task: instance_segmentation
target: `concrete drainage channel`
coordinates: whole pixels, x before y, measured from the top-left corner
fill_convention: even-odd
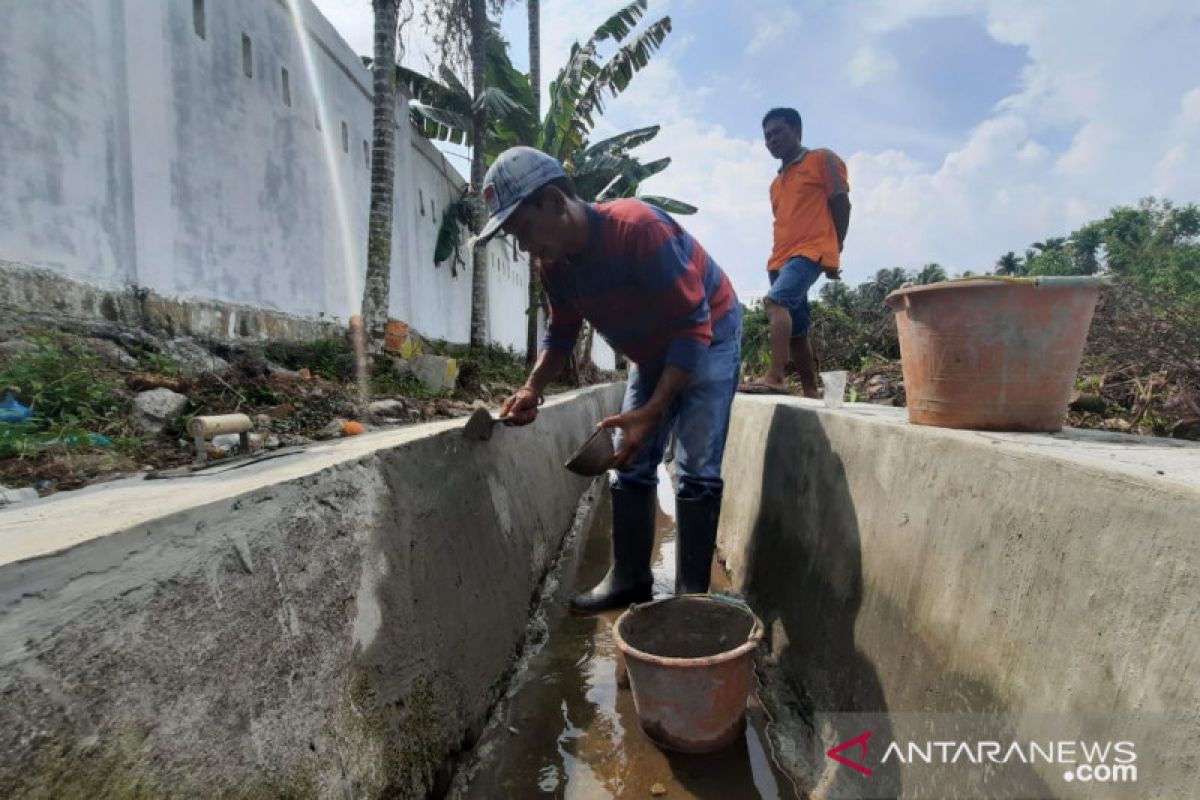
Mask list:
[[[560,613],[568,592],[599,577],[607,546],[603,495],[560,465],[594,422],[619,404],[620,386],[584,390],[549,403],[532,429],[498,429],[489,442],[466,442],[456,421],[367,435],[212,477],[121,483],[0,512],[0,784],[15,797],[415,797],[642,796],[663,789],[668,797],[998,796],[922,763],[878,763],[886,737],[918,739],[926,712],[1004,718],[1009,739],[1033,736],[1028,711],[1087,728],[1092,738],[1137,739],[1138,796],[1200,797],[1191,745],[1200,737],[1200,692],[1193,672],[1200,650],[1194,598],[1200,596],[1200,448],[1072,431],[1053,436],[984,434],[913,427],[889,410],[852,404],[835,412],[795,399],[738,398],[726,460],[727,487],[718,544],[732,583],[766,623],[761,695],[772,716],[752,700],[746,737],[727,752],[689,761],[654,750],[637,731],[605,618],[570,618]],[[1129,785],[1070,782],[1060,764],[1031,763],[1014,777],[1027,797],[1131,797]],[[846,759],[875,767],[870,778],[824,754],[863,733],[833,712],[889,715],[871,722],[872,747],[840,751]],[[663,536],[658,557],[670,565],[672,543]]]
[[[746,729],[734,744],[715,753],[691,755],[660,750],[640,731],[623,661],[614,643],[613,626],[619,611],[591,617],[571,616],[566,609],[571,593],[595,584],[607,568],[611,520],[606,481],[602,477],[583,499],[576,525],[546,586],[532,621],[526,647],[503,701],[496,707],[477,746],[457,771],[449,797],[472,800],[536,797],[610,798],[663,796],[674,798],[785,798],[793,800],[803,797],[775,755],[770,717],[753,696],[749,702]],[[674,588],[674,499],[668,470],[660,468],[659,510],[653,558],[656,597],[670,597]],[[729,579],[719,564],[713,564],[713,591],[729,591]]]

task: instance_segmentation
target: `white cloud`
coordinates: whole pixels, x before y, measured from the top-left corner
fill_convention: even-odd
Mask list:
[[[637,75],[627,92],[612,104],[604,120],[620,130],[656,121],[663,127],[657,138],[637,150],[644,161],[670,155],[673,164],[665,171],[642,184],[643,193],[669,196],[700,207],[698,214],[678,218],[726,271],[740,294],[762,293],[766,288],[765,265],[771,249],[771,213],[767,191],[777,166],[759,139],[749,140],[730,135],[725,128],[696,118],[690,113],[697,105],[697,91],[691,88],[675,64],[673,52],[663,52]]]
[[[1184,95],[1179,112],[1169,129],[1168,146],[1164,155],[1154,167],[1154,194],[1172,196],[1182,199],[1200,200],[1200,85]]]
[[[865,46],[858,49],[846,66],[846,75],[851,84],[856,88],[860,88],[896,71],[897,67],[896,61],[890,54],[875,47]]]
[[[1188,0],[1094,0],[1086,4],[1047,3],[1042,0],[865,0],[845,9],[844,31],[816,27],[826,19],[806,11],[803,35],[840,37],[847,55],[845,85],[861,86],[886,78],[905,91],[890,39],[922,19],[972,14],[996,41],[1022,48],[1028,59],[1016,90],[956,139],[934,126],[873,136],[887,143],[854,153],[842,152],[849,165],[853,214],[844,262],[851,283],[881,268],[939,261],[952,270],[987,269],[1001,253],[1047,236],[1062,235],[1113,207],[1152,193],[1184,202],[1200,199],[1200,75],[1200,7]],[[676,33],[600,120],[597,136],[656,122],[664,127],[658,139],[642,149],[645,157],[673,156],[671,168],[645,184],[646,192],[674,196],[701,206],[701,214],[681,220],[729,271],[742,294],[764,290],[763,266],[770,248],[771,222],[767,191],[775,166],[755,132],[748,139],[697,114],[706,93],[763,90],[763,64],[787,41],[787,21],[752,28],[746,46],[712,41],[713,33],[694,21],[712,7],[687,0],[652,1],[646,21],[672,12]],[[586,3],[543,2],[543,64],[546,85],[564,61],[571,44],[625,4],[625,0]],[[370,12],[366,0],[319,0],[318,4],[357,50],[370,51]],[[694,48],[721,48],[708,73],[680,74],[677,54],[694,41]],[[919,139],[942,156],[920,160],[904,149]]]
[[[1120,138],[1117,132],[1100,123],[1090,122],[1081,127],[1076,134],[1070,147],[1055,163],[1054,170],[1056,175],[1068,177],[1084,177],[1096,170],[1098,165],[1102,165],[1106,156],[1115,150]]]
[[[907,0],[900,2],[893,0],[861,0],[851,7],[856,25],[872,35],[889,32],[903,27],[913,21],[928,18],[961,15],[977,12],[985,0]]]
[[[1050,156],[1050,152],[1046,147],[1033,140],[1029,140],[1016,152],[1016,157],[1023,165],[1031,167],[1044,165]]]
[[[854,211],[845,257],[849,277],[860,280],[878,268],[938,261],[956,270],[989,268],[999,254],[1047,236],[1064,235],[1084,222],[1104,215],[1114,205],[1131,203],[1150,192],[1192,202],[1200,192],[1200,89],[1194,85],[1200,62],[1194,42],[1200,26],[1200,13],[1193,4],[1160,0],[1135,6],[1111,0],[1082,7],[1027,0],[991,0],[980,4],[989,33],[999,41],[1024,47],[1029,57],[1020,88],[935,165],[924,167],[896,151],[854,153],[849,159]],[[959,3],[929,2],[904,7],[889,3],[885,17],[866,27],[892,31],[919,17],[959,12]],[[1055,155],[1040,139],[1040,132],[1066,129],[1073,135],[1065,151]]]
[[[745,51],[747,55],[758,55],[771,48],[781,41],[794,42],[794,37],[801,27],[803,21],[801,15],[793,9],[789,8],[774,10],[770,15],[760,17],[755,24],[755,31]]]

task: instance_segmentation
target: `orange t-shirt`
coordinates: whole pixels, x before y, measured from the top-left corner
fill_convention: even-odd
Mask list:
[[[783,168],[771,184],[770,194],[774,218],[774,245],[767,270],[778,270],[792,257],[803,256],[824,266],[835,268],[839,266],[839,250],[836,230],[828,204],[829,198],[849,192],[846,165],[835,153],[827,149],[802,149],[798,158]]]

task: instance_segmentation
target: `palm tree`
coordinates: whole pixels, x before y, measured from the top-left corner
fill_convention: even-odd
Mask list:
[[[916,283],[920,285],[926,285],[944,281],[948,278],[945,270],[942,266],[936,263],[927,263],[919,272],[916,276]]]
[[[898,267],[890,269],[881,269],[877,271],[874,278],[857,287],[857,295],[861,303],[867,308],[876,309],[882,305],[887,295],[911,281],[911,277],[903,268]]]
[[[487,166],[488,141],[490,130],[488,119],[493,110],[495,99],[488,87],[485,65],[490,34],[494,27],[488,16],[489,4],[497,13],[503,6],[505,0],[434,0],[424,7],[425,24],[434,31],[434,42],[441,54],[443,62],[439,70],[445,86],[431,82],[427,90],[453,100],[452,106],[441,110],[447,120],[429,123],[439,128],[445,124],[458,132],[450,140],[462,143],[467,140],[471,147],[471,202],[468,215],[472,229],[478,231],[483,225],[484,211],[478,195]],[[477,250],[473,256],[472,307],[470,329],[470,344],[474,348],[486,345],[486,295],[487,279],[485,251]],[[450,65],[470,66],[471,91],[466,90]],[[414,87],[408,77],[412,72],[396,65],[397,78],[407,83],[411,94]],[[459,217],[458,209],[453,215],[443,215],[443,220]]]
[[[527,0],[528,34],[528,44],[530,64],[529,79],[530,86],[533,97],[533,104],[532,108],[535,118],[540,118],[541,114],[540,57],[540,0]]]
[[[995,274],[1015,276],[1021,274],[1023,267],[1021,259],[1012,251],[1008,251],[997,261],[996,265]]]
[[[487,311],[487,287],[486,254],[484,248],[475,248],[473,255],[472,298],[470,330],[470,344],[472,348],[484,348],[487,343],[486,319]],[[484,94],[484,61],[485,41],[488,25],[486,0],[471,0],[470,8],[472,95],[477,102]],[[472,112],[472,136],[471,185],[473,193],[480,193],[487,168],[486,158],[487,148],[487,111],[482,103],[474,102]],[[482,203],[476,202],[473,230],[479,232],[485,223],[485,210]]]
[[[394,117],[396,81],[395,68],[396,42],[400,0],[373,0],[374,22],[374,55],[372,66],[374,92],[373,139],[371,158],[371,188],[366,272],[362,302],[362,319],[366,350],[376,353],[382,347],[389,311],[391,236],[393,217],[395,132]]]
[[[540,0],[527,0],[528,32],[528,44],[530,64],[529,81],[533,97],[533,110],[535,118],[541,118],[540,55]],[[537,344],[537,328],[540,288],[537,271],[531,262],[528,278],[527,328],[526,343],[526,363],[531,366],[536,358]]]
[[[838,308],[844,311],[849,311],[853,304],[853,291],[846,286],[844,281],[838,280],[836,281],[827,281],[821,288],[819,295],[822,302],[832,307]]]
[[[1050,237],[1043,241],[1033,243],[1031,247],[1043,253],[1055,252],[1062,249],[1068,240],[1063,237]]]

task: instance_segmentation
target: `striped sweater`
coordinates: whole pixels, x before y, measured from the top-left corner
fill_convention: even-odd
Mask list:
[[[550,304],[549,322],[541,346],[562,353],[570,353],[585,317],[607,341],[641,367],[665,365],[693,371],[707,348],[735,334],[737,315],[731,313],[738,299],[727,276],[696,240],[667,214],[633,198],[587,206],[590,234],[585,251],[554,262],[541,262],[539,270]]]

